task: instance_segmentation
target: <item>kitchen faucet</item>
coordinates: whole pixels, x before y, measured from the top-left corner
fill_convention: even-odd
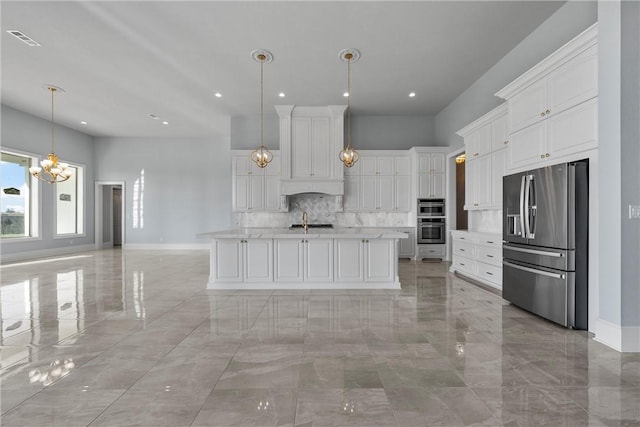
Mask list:
[[[302,225],[306,234],[308,230],[308,215],[306,211],[303,211],[302,214]]]

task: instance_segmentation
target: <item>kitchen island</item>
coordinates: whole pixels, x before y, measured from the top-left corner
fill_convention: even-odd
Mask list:
[[[305,233],[304,229],[274,228],[243,228],[199,234],[198,238],[211,239],[209,289],[399,289],[398,266],[398,241],[408,235],[391,229],[379,228],[340,228],[311,230]]]

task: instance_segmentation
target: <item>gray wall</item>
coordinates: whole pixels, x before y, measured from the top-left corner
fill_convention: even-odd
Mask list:
[[[638,170],[640,159],[638,118],[640,114],[640,83],[639,79],[640,63],[639,41],[640,37],[640,8],[637,2],[626,1],[622,2],[601,2],[598,9],[599,17],[599,157],[601,173],[599,177],[600,197],[599,204],[601,245],[600,256],[600,318],[619,326],[640,326],[640,287],[639,283],[640,269],[638,261],[640,257],[640,226],[637,219],[628,219],[628,204],[640,204],[640,174]]]
[[[434,138],[434,118],[429,116],[367,116],[353,115],[352,120],[352,144],[358,149],[408,149],[414,146],[423,146],[436,145]],[[260,116],[238,116],[231,118],[231,149],[253,149],[260,144]],[[279,120],[277,115],[265,115],[264,122],[264,144],[270,149],[279,149]]]
[[[224,132],[226,136],[219,138],[162,139],[142,138],[96,138],[95,144],[96,160],[96,179],[102,181],[125,181],[125,244],[177,244],[206,243],[195,237],[197,233],[229,228],[231,224],[231,158],[228,127]],[[144,175],[144,189],[137,194],[143,202],[142,209],[134,212],[134,183]],[[143,221],[142,225],[134,229],[134,218],[137,214]]]
[[[463,146],[463,139],[454,133],[503,102],[504,101],[494,96],[495,93],[589,26],[597,21],[597,3],[589,1],[568,2],[527,37],[449,105],[435,116],[435,144],[449,146],[452,150]]]
[[[85,223],[84,228],[86,237],[74,237],[59,239],[53,239],[55,229],[53,221],[54,215],[54,186],[44,183],[40,184],[41,194],[41,226],[40,233],[41,239],[32,241],[14,242],[2,241],[2,254],[12,254],[24,252],[60,248],[69,248],[73,246],[90,244],[94,244],[94,186],[93,137],[62,126],[56,125],[55,130],[55,149],[61,160],[85,165]],[[2,117],[1,142],[3,149],[12,149],[37,154],[42,160],[50,151],[51,137],[49,120],[45,120],[2,105],[1,110]]]

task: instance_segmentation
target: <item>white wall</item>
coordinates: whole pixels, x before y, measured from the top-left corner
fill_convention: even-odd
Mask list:
[[[40,184],[41,223],[40,234],[40,239],[20,242],[3,240],[1,248],[4,259],[20,258],[20,254],[43,255],[56,252],[70,251],[75,247],[94,244],[94,225],[93,221],[94,201],[94,190],[93,137],[56,124],[55,131],[55,149],[61,161],[85,165],[85,212],[84,237],[54,238],[55,229],[54,218],[54,186],[44,183]],[[1,144],[3,149],[11,149],[31,153],[43,158],[50,152],[51,138],[51,129],[49,120],[42,119],[6,106],[1,105]]]
[[[177,139],[129,138],[96,138],[95,144],[96,160],[96,181],[125,181],[125,247],[135,245],[183,245],[202,244],[206,242],[195,237],[197,233],[229,228],[231,224],[231,157],[228,127],[221,137]]]
[[[453,149],[463,146],[463,139],[456,134],[457,131],[502,103],[494,94],[527,70],[588,27],[597,21],[597,3],[588,1],[580,1],[567,3],[528,36],[444,109],[435,116],[434,129],[434,139],[437,144],[448,146]]]

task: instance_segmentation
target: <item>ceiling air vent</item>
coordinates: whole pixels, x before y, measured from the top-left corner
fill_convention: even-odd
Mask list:
[[[40,46],[40,44],[31,38],[20,31],[18,30],[7,30],[7,32],[22,41],[28,45],[33,47]]]

